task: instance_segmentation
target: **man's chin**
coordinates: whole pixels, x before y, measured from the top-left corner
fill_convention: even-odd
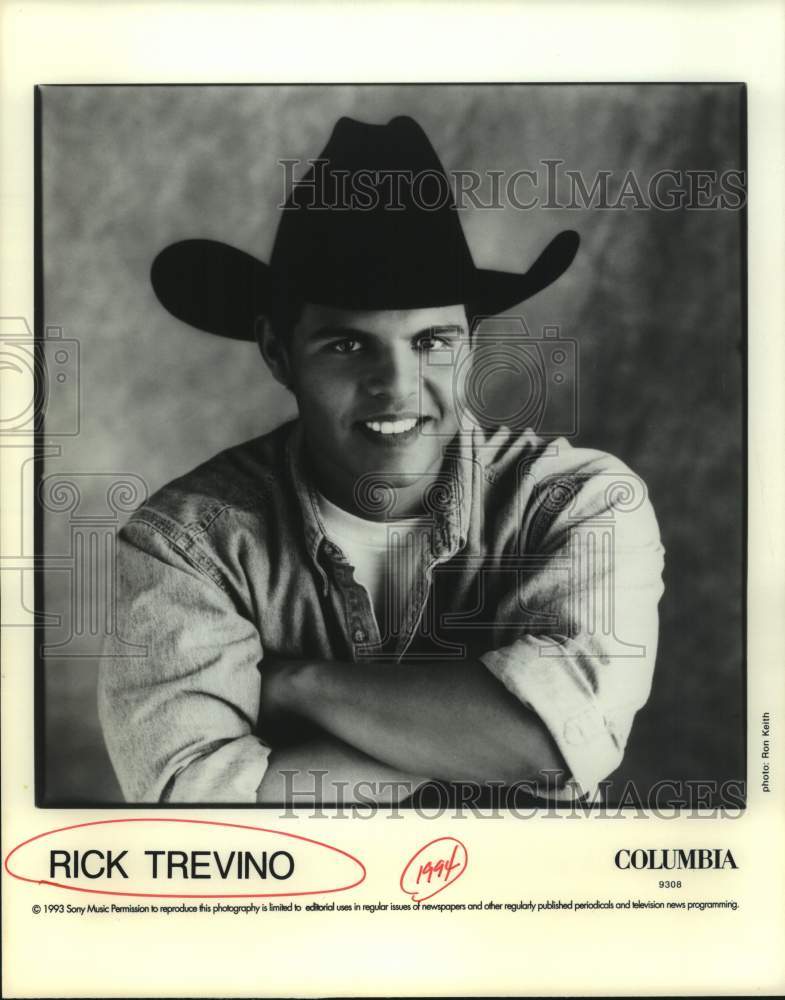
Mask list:
[[[385,451],[375,451],[372,461],[367,464],[361,478],[382,480],[392,488],[399,489],[414,485],[420,480],[430,477],[440,469],[444,457],[441,449],[435,450],[431,447],[423,447],[423,441],[408,448]]]
[[[406,514],[428,507],[427,497],[433,484],[433,478],[440,470],[442,463],[442,454],[423,449],[404,458],[375,463],[355,478],[354,499],[356,506],[368,516],[378,516],[384,511],[387,516],[396,516],[396,512]]]

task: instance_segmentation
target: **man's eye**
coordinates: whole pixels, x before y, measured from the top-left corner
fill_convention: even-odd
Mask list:
[[[348,338],[343,340],[335,342],[329,346],[333,352],[346,354],[350,353],[354,353],[362,349],[359,340]]]
[[[449,350],[451,346],[449,341],[441,337],[433,335],[429,335],[418,338],[417,345],[417,349],[423,351],[430,352],[440,350]]]

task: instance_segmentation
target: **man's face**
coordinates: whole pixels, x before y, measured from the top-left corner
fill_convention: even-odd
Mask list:
[[[296,395],[309,454],[319,485],[328,496],[349,507],[359,478],[374,473],[395,489],[410,492],[417,481],[440,470],[444,449],[458,431],[462,394],[456,383],[456,363],[460,353],[461,369],[465,369],[470,339],[463,305],[423,309],[363,312],[306,304],[286,348],[289,382]]]

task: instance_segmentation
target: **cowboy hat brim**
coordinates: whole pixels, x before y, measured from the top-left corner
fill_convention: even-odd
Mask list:
[[[175,317],[196,328],[219,336],[242,340],[254,341],[257,318],[269,311],[274,279],[269,266],[251,255],[224,243],[206,239],[189,239],[172,244],[159,253],[152,264],[151,281],[158,300]],[[566,230],[557,235],[546,247],[531,267],[521,274],[476,268],[469,286],[465,290],[464,300],[470,319],[498,314],[531,297],[557,280],[568,268],[576,255],[580,240],[577,232]],[[408,301],[404,299],[394,305],[384,304],[377,308],[417,308],[456,304],[445,302]],[[320,304],[367,309],[369,304],[339,301]],[[315,301],[303,290],[303,301]]]

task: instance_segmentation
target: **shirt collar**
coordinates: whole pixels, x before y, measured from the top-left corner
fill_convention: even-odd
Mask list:
[[[318,551],[325,538],[325,529],[318,507],[318,500],[315,489],[305,467],[303,454],[302,425],[297,419],[293,424],[286,443],[286,452],[290,479],[301,511],[306,548],[311,559],[320,575],[325,593],[328,585],[327,577],[318,560]]]
[[[434,515],[433,554],[439,559],[449,558],[465,546],[467,540],[471,511],[474,461],[472,437],[470,433],[458,434],[445,451],[445,479],[433,485],[426,499],[426,505]],[[308,552],[321,577],[326,589],[327,578],[319,562],[319,551],[326,538],[326,530],[319,509],[317,493],[305,463],[302,424],[296,419],[288,438],[286,448],[290,478],[301,510],[305,541]]]

